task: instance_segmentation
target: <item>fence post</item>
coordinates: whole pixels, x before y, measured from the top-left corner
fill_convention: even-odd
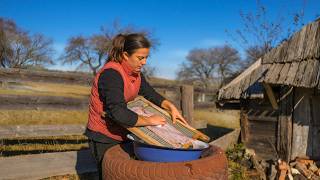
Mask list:
[[[193,101],[194,95],[194,91],[193,86],[189,85],[182,85],[181,88],[181,105],[182,115],[183,115],[190,125],[194,124],[193,120],[193,116],[194,100]]]

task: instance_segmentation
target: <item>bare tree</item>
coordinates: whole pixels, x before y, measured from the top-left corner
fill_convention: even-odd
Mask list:
[[[94,75],[96,74],[98,69],[99,69],[106,59],[108,54],[108,51],[111,46],[111,41],[104,36],[102,35],[93,35],[93,36],[86,38],[81,36],[73,37],[69,39],[67,47],[65,47],[65,53],[59,58],[62,60],[63,64],[74,64],[74,63],[78,64],[78,65],[77,69],[90,68]]]
[[[52,40],[48,39],[40,34],[30,35],[26,32],[17,27],[13,21],[0,18],[0,63],[2,67],[7,68],[22,68],[30,66],[37,66],[50,64],[54,64],[51,57],[54,52],[52,46]]]
[[[139,33],[143,33],[150,37],[150,33],[141,30],[139,31],[132,27],[134,26],[129,26],[121,27],[116,20],[110,28],[106,27],[102,27],[99,34],[87,37],[79,36],[71,37],[68,42],[65,48],[64,53],[59,59],[61,60],[63,64],[77,64],[77,70],[86,69],[90,71],[95,75],[97,72],[107,60],[109,51],[112,46],[112,40],[118,33],[126,34],[135,32]],[[151,38],[155,48],[158,43],[157,41]],[[145,73],[148,70],[152,70],[152,68],[144,69]]]
[[[216,58],[218,75],[220,79],[219,87],[220,86],[221,87],[226,83],[226,79],[234,73],[237,69],[239,65],[240,59],[241,59],[239,54],[237,50],[227,45],[224,45],[224,46],[212,48],[210,51],[210,52],[214,58],[215,60]]]
[[[269,15],[267,8],[258,0],[256,1],[257,7],[256,12],[246,12],[240,11],[241,22],[244,28],[240,29],[236,29],[234,33],[226,30],[227,33],[232,39],[235,42],[245,51],[246,55],[244,66],[245,68],[264,54],[268,52],[280,42],[286,39],[292,35],[292,33],[303,26],[304,8],[307,0],[302,0],[304,5],[299,11],[294,13],[289,16],[291,19],[287,24],[288,13],[282,14],[281,15],[281,11],[275,20],[272,20]]]
[[[227,45],[223,45],[225,46],[220,46],[207,49],[194,49],[190,51],[187,57],[187,62],[183,62],[180,69],[177,74],[178,78],[177,79],[181,81],[188,82],[199,82],[204,88],[208,88],[214,86],[214,83],[219,83],[219,87],[225,82],[226,78],[232,74],[236,70],[236,66],[239,64],[240,58],[239,54],[237,50]],[[217,79],[221,79],[218,82]]]
[[[217,64],[216,59],[214,59],[212,55],[209,50],[210,49],[192,49],[187,56],[187,62],[182,63],[181,67],[177,75],[178,75],[178,80],[185,81],[193,82],[197,81],[200,82],[203,87],[208,88],[212,82],[214,75],[214,69]]]

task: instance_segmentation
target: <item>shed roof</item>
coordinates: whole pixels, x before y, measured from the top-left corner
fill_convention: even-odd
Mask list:
[[[264,77],[261,81],[272,84],[281,84],[294,86],[298,87],[315,88],[319,83],[319,77],[320,73],[319,69],[320,51],[320,19],[305,26],[298,32],[293,35],[289,40],[285,41],[278,46],[267,53],[262,57],[262,66],[268,66],[268,70]]]
[[[252,93],[251,89],[256,86],[258,87],[261,82],[279,85],[281,84],[286,85],[300,87],[312,88],[316,87],[320,89],[319,77],[320,75],[320,67],[319,63],[320,59],[320,19],[319,19],[303,27],[300,31],[295,33],[289,40],[285,41],[267,53],[228,84],[219,90],[218,100],[224,99],[228,100],[252,97],[263,97],[263,90]]]
[[[263,92],[261,86],[259,82],[257,82],[263,75],[265,72],[264,68],[268,66],[262,66],[261,63],[261,59],[259,59],[244,71],[238,76],[225,86],[220,89],[218,95],[218,100],[227,99],[232,99],[249,98],[263,98]]]

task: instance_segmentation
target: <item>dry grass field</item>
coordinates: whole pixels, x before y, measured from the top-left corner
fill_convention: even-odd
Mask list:
[[[77,110],[72,110],[56,109],[52,110],[48,109],[36,109],[32,110],[16,109],[2,109],[0,112],[0,125],[33,125],[56,124],[86,124],[88,115],[87,109]],[[55,83],[34,82],[24,81],[18,82],[10,82],[0,86],[0,95],[16,95],[39,96],[52,96],[63,97],[82,98],[86,98],[89,96],[91,88],[89,86]],[[235,128],[239,127],[239,113],[236,111],[220,111],[213,108],[208,109],[194,109],[194,120],[205,120],[211,125],[230,128]],[[172,85],[176,82],[175,81],[156,78],[152,78],[148,81],[152,83]]]
[[[11,83],[1,86],[0,87],[0,96],[1,94],[14,95],[23,95],[44,96],[59,96],[66,97],[81,98],[89,96],[91,87],[78,85],[70,85],[58,83],[54,83],[32,82],[20,82],[18,83]]]

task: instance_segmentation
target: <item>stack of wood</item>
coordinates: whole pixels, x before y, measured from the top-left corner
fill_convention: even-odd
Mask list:
[[[298,157],[293,161],[289,163],[291,164],[286,163],[286,162],[279,159],[278,162],[278,168],[279,180],[283,180],[287,179],[291,180],[296,179],[305,179],[320,180],[320,161],[313,160],[307,157]]]

